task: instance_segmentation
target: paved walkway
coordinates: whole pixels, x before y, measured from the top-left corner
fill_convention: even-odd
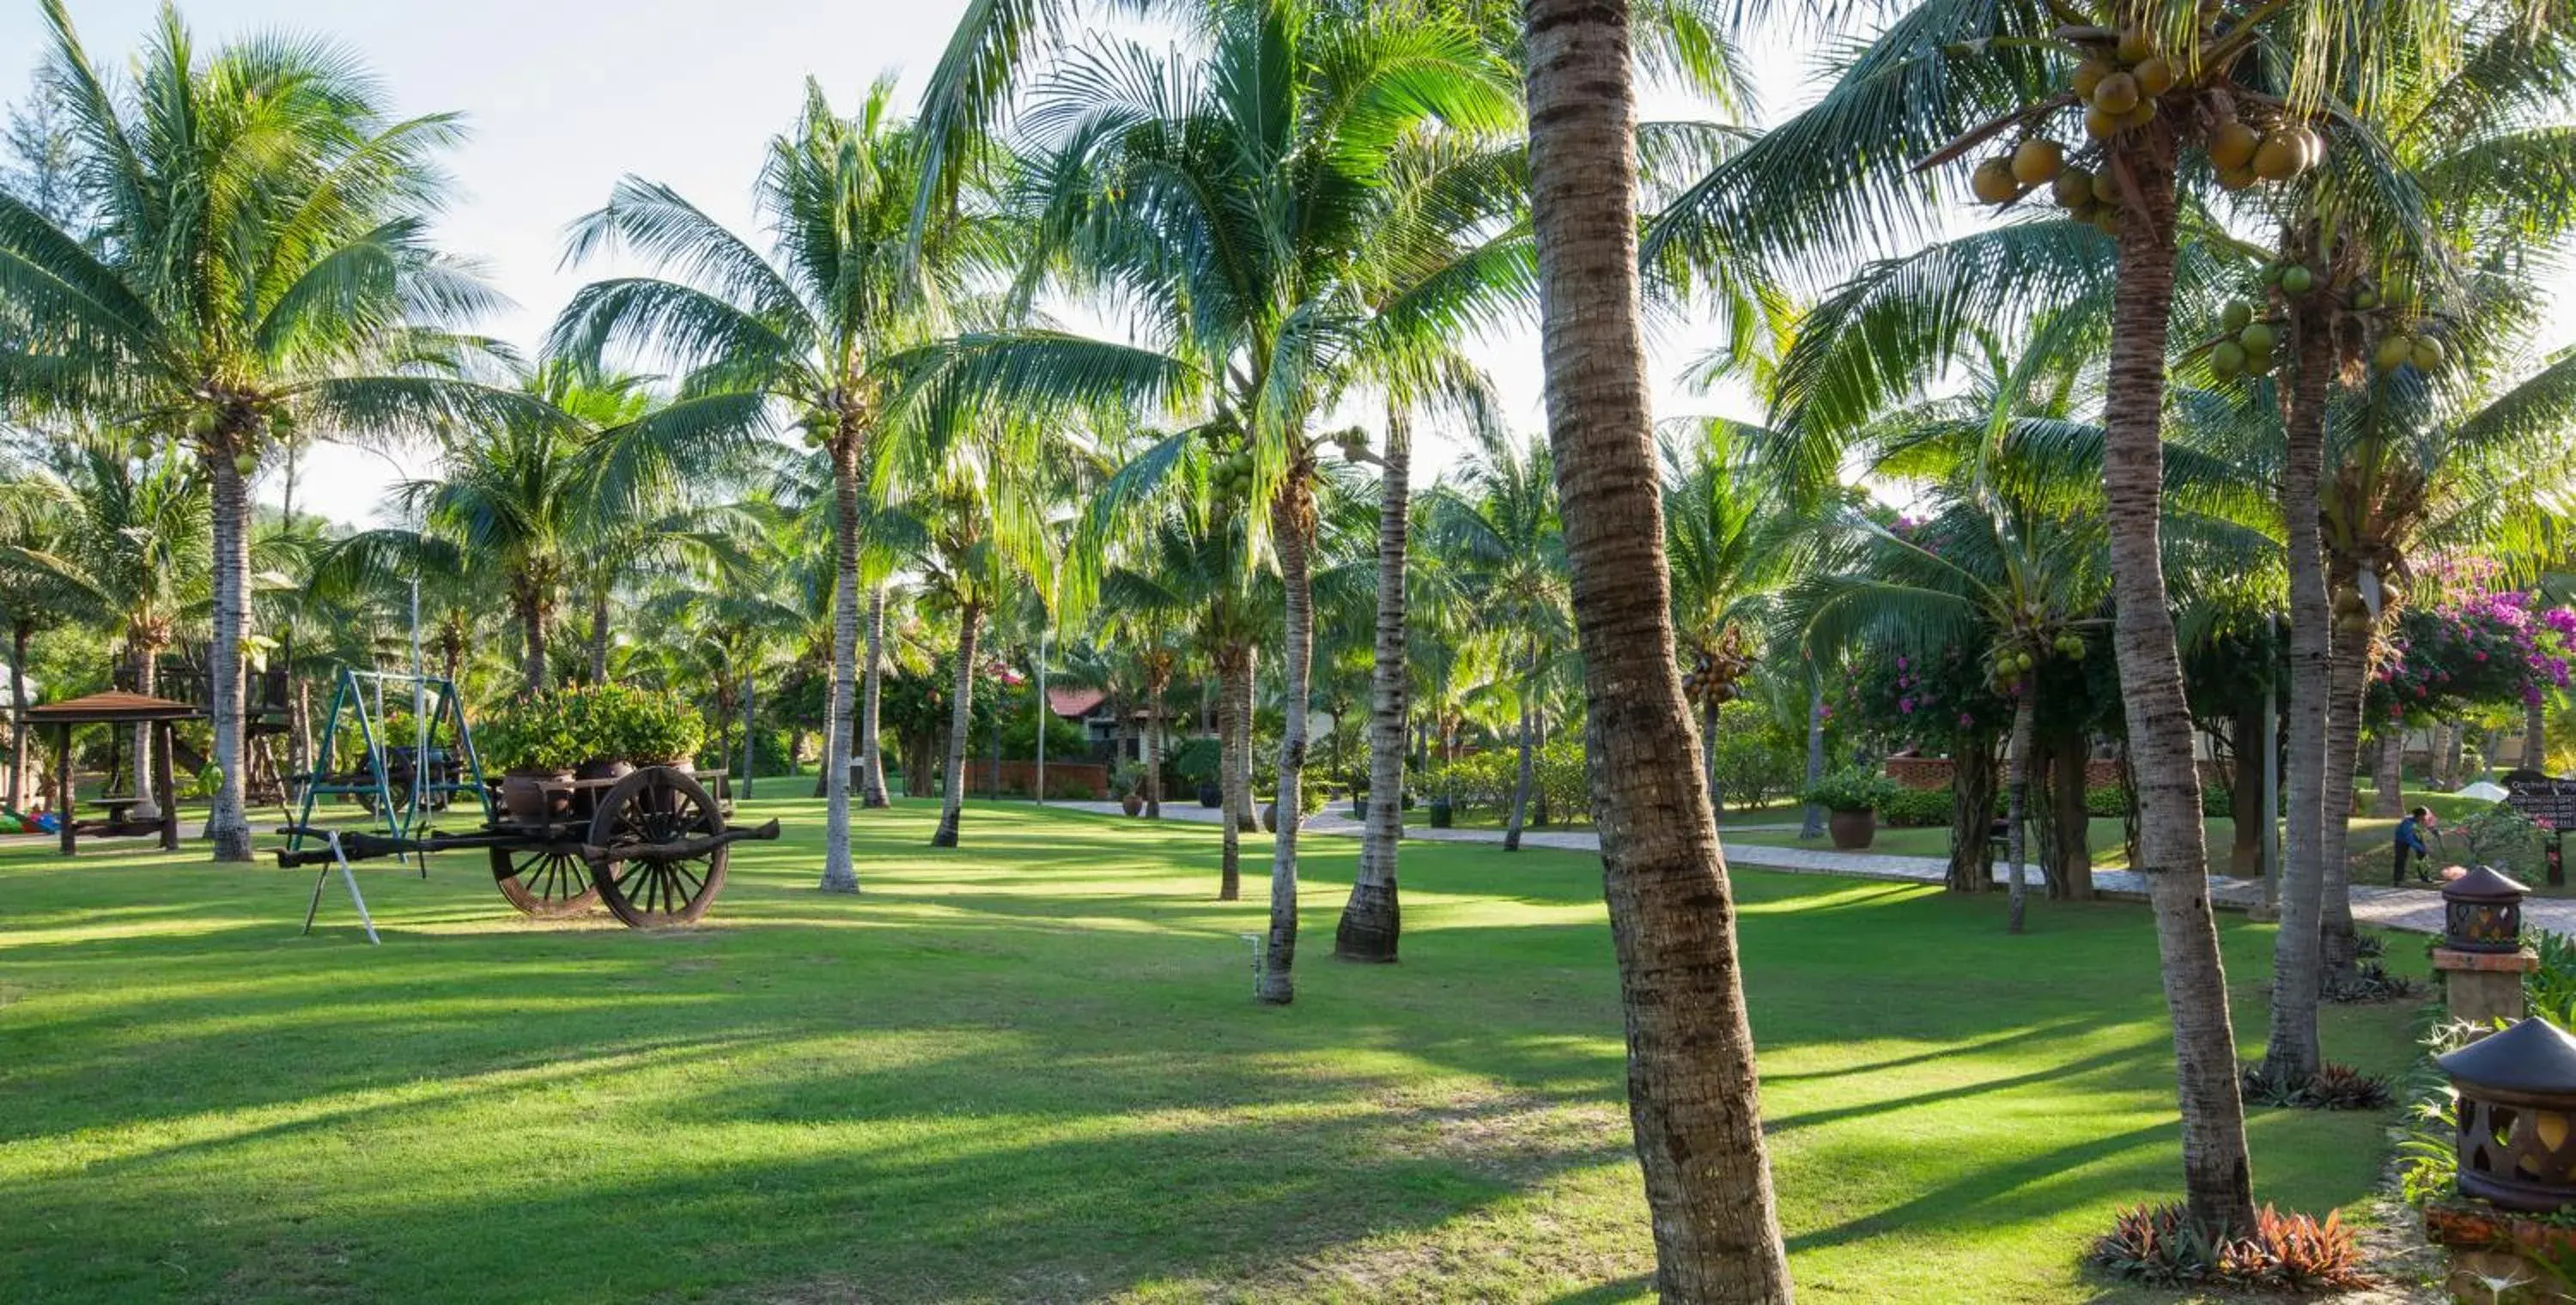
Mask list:
[[[1764,845],[1733,840],[1724,846],[1728,863],[1771,870],[1879,880],[1939,884],[1946,878],[1947,859]],[[2354,913],[2359,923],[2423,934],[2441,933],[2444,913],[2441,897],[2433,891],[2355,884],[2350,888]],[[2524,903],[2525,920],[2534,928],[2576,935],[2576,899],[2533,898]],[[1523,846],[1598,853],[1598,837],[1589,831],[1525,829]],[[2125,870],[2095,870],[2096,893],[2108,899],[2143,901],[2147,898],[2144,876]],[[2245,910],[2260,898],[2261,882],[2211,875],[2212,898],[2221,909]],[[1503,838],[1500,830],[1406,826],[1406,840],[1499,844]],[[1309,834],[1357,838],[1363,831],[1360,823],[1335,810],[1309,817],[1302,829]],[[1216,824],[1221,812],[1189,802],[1164,804],[1164,817]],[[1118,804],[1109,802],[1054,804],[1101,814],[1122,814]],[[1740,827],[1722,833],[1795,830],[1795,825]],[[2034,866],[2029,879],[2035,890],[2041,880]],[[1997,884],[2007,881],[2003,867],[1997,867]]]

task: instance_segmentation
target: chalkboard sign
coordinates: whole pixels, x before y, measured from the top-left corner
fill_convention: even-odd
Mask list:
[[[2553,779],[2517,779],[2508,782],[2506,804],[2537,821],[2542,821],[2558,831],[2576,828],[2576,781]]]

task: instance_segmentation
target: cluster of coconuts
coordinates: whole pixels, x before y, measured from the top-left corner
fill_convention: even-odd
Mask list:
[[[2275,354],[2280,338],[2278,325],[2268,320],[2258,320],[2251,305],[2239,299],[2223,306],[2221,321],[2225,334],[2210,350],[2209,361],[2213,374],[2222,380],[2231,380],[2241,375],[2266,376],[2275,368]]]
[[[2085,109],[2085,134],[2101,143],[2154,121],[2160,99],[2176,86],[2176,69],[2144,29],[2131,27],[2112,39],[2106,34],[2074,71],[2070,88]],[[1982,161],[1972,173],[1972,190],[1979,200],[1992,205],[2011,204],[2033,187],[2050,184],[2056,202],[2077,218],[2110,232],[2115,224],[2118,200],[2111,172],[2069,165],[2065,146],[2041,136],[2021,141],[2012,152]],[[2239,191],[2259,180],[2286,181],[2317,165],[2325,153],[2322,137],[2304,125],[2285,121],[2263,133],[2229,115],[2210,134],[2206,150],[2223,186]]]
[[[1211,462],[1210,482],[1220,500],[1233,501],[1248,498],[1252,490],[1255,473],[1252,452],[1247,448],[1219,454]]]
[[[2026,678],[2038,668],[2045,654],[2033,651],[2032,647],[2006,643],[1997,646],[1990,658],[1991,676],[1994,687],[2001,692],[2018,693]],[[2070,632],[2061,632],[2048,641],[2046,648],[2068,661],[2081,661],[2085,655],[2085,645],[2081,637]]]

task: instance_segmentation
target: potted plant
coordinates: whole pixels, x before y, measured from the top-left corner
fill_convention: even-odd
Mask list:
[[[633,765],[661,765],[691,770],[705,731],[698,713],[676,694],[605,685],[594,692],[601,716],[602,746]]]
[[[1427,805],[1428,824],[1434,828],[1451,828],[1454,824],[1454,803],[1450,794],[1444,793],[1432,798]]]
[[[476,744],[487,763],[502,771],[501,796],[505,812],[517,823],[535,825],[561,819],[569,813],[575,772],[586,746],[569,727],[567,720],[552,697],[544,695],[495,710],[477,729]]]
[[[1147,770],[1141,762],[1127,762],[1118,767],[1112,783],[1119,790],[1121,809],[1129,816],[1139,816],[1145,804],[1143,789]]]
[[[1202,807],[1213,809],[1223,805],[1223,786],[1214,780],[1200,782],[1196,787],[1197,800]]]
[[[1828,825],[1833,845],[1837,850],[1859,850],[1868,848],[1874,840],[1877,808],[1895,792],[1895,784],[1867,767],[1856,766],[1830,773],[1800,795],[1802,802],[1825,807],[1830,813]]]

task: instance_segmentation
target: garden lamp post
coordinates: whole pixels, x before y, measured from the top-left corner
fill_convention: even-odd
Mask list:
[[[2576,1203],[2576,1039],[2543,1019],[2525,1018],[2508,1029],[2438,1058],[2436,1063],[2452,1080],[2458,1095],[2456,1139],[2459,1187],[2463,1193],[2515,1211],[2550,1212]]]

